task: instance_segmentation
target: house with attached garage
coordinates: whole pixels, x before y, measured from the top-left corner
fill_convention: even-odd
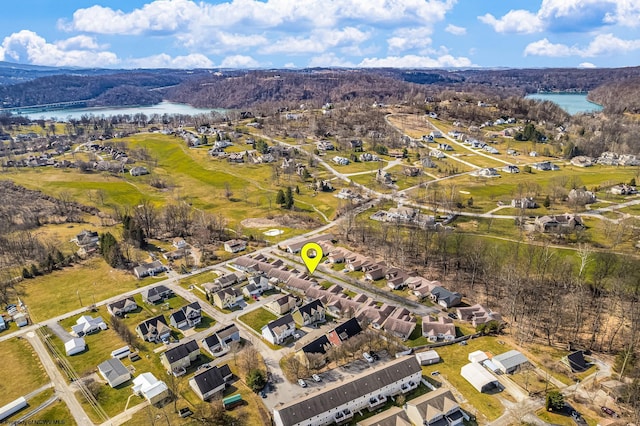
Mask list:
[[[203,371],[196,374],[189,381],[189,385],[193,390],[203,401],[207,401],[217,394],[221,396],[227,384],[232,378],[232,374],[230,369],[227,364],[220,366],[215,366],[208,368]]]
[[[422,374],[422,369],[414,356],[407,356],[376,366],[343,381],[325,386],[321,390],[304,395],[283,404],[276,405],[273,410],[273,423],[277,426],[318,426],[336,423],[341,424],[351,421],[356,413],[369,409],[374,410],[382,406],[393,396],[404,394],[418,387]]]
[[[292,313],[292,316],[296,324],[301,327],[304,326],[309,326],[321,322],[325,322],[325,308],[320,300],[315,300],[311,302],[299,307],[295,308]]]
[[[130,372],[118,358],[111,358],[98,365],[98,371],[102,377],[106,380],[110,387],[114,388],[131,379],[131,374]]]
[[[405,410],[408,417],[412,424],[428,426],[453,426],[462,425],[464,421],[469,421],[470,417],[463,411],[450,390],[445,388],[441,388],[411,400],[406,403]]]
[[[171,329],[167,324],[166,320],[163,315],[159,315],[159,316],[148,319],[139,324],[136,328],[136,333],[145,341],[156,343],[169,339],[171,333]]]
[[[195,339],[184,343],[173,347],[164,352],[160,357],[161,363],[167,370],[167,372],[173,374],[177,377],[186,373],[186,369],[200,356],[200,349]]]
[[[198,302],[194,302],[181,308],[177,311],[173,313],[169,316],[169,321],[170,325],[176,328],[181,329],[186,329],[192,327],[194,327],[200,323],[202,318],[201,307]]]
[[[143,278],[147,276],[154,276],[163,272],[167,269],[160,261],[154,261],[149,263],[144,263],[134,268],[133,272],[135,276],[139,279]]]
[[[93,334],[98,332],[101,330],[105,330],[108,328],[107,325],[101,317],[92,318],[92,316],[84,315],[77,319],[76,324],[72,326],[71,330],[71,334],[77,337],[82,337],[89,334]]]
[[[455,306],[461,303],[462,299],[462,295],[456,292],[452,292],[440,286],[436,286],[431,290],[431,294],[430,298],[441,306],[447,309],[451,307]]]
[[[263,291],[264,292],[269,290],[274,287],[269,283],[269,279],[263,275],[258,275],[250,277],[248,284],[243,288],[243,294],[247,297],[252,297],[262,295]]]
[[[264,339],[275,345],[280,345],[286,338],[293,336],[296,330],[296,324],[291,314],[286,314],[284,316],[270,322],[261,329],[261,333]]]
[[[224,243],[224,247],[225,251],[232,253],[236,253],[245,250],[247,245],[246,246],[246,241],[237,239],[231,239],[233,240],[229,240]]]
[[[231,324],[220,329],[201,341],[202,347],[215,357],[224,354],[229,349],[229,345],[234,342],[239,342],[241,338],[239,332],[239,330],[235,324]]]
[[[174,295],[172,290],[167,287],[163,285],[159,285],[154,287],[149,288],[145,288],[142,292],[142,298],[145,303],[150,304],[156,304],[164,301]]]
[[[239,302],[243,300],[243,296],[236,288],[231,287],[229,288],[225,288],[214,293],[211,299],[216,306],[221,309],[229,309],[233,308],[237,306]]]
[[[465,321],[469,321],[475,328],[479,325],[484,324],[490,321],[497,321],[501,322],[502,318],[500,314],[492,311],[484,306],[479,304],[474,305],[469,307],[463,307],[457,308],[457,315],[460,320]]]
[[[342,345],[343,342],[354,336],[359,334],[362,330],[362,329],[356,318],[352,318],[337,326],[327,334],[328,341],[336,347]]]
[[[126,297],[115,302],[108,304],[106,308],[111,315],[123,317],[126,313],[134,311],[139,307],[133,297]]]
[[[164,382],[159,380],[149,372],[144,372],[134,379],[132,389],[134,394],[142,396],[153,405],[159,405],[170,397],[170,392],[167,386]]]

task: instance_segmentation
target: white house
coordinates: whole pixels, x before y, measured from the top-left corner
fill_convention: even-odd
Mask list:
[[[164,382],[159,380],[150,372],[146,372],[141,374],[133,380],[133,385],[132,389],[134,394],[142,396],[148,400],[152,404],[157,404],[169,397],[170,393],[168,387]]]
[[[105,330],[108,328],[107,325],[101,317],[92,318],[92,316],[84,315],[76,320],[76,325],[72,326],[71,334],[77,337],[83,337],[84,335],[91,334],[95,333],[101,330]]]
[[[242,251],[246,249],[246,243],[244,240],[236,239],[231,239],[233,240],[229,240],[224,243],[224,247],[225,251],[232,253],[236,253]]]
[[[130,372],[119,359],[115,358],[111,358],[98,365],[98,371],[111,387],[114,388],[127,381],[132,377]]]
[[[273,411],[273,421],[276,426],[320,426],[349,421],[357,412],[382,406],[391,396],[406,393],[416,388],[419,384],[422,374],[421,367],[414,356],[406,356],[372,368],[344,381],[327,385],[319,391],[305,395],[301,394],[299,398],[275,407]]]
[[[275,345],[279,345],[287,338],[293,335],[296,329],[294,320],[291,314],[287,314],[267,324],[261,329],[261,333],[264,339]]]

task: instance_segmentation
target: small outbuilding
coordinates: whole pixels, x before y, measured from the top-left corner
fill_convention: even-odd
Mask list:
[[[583,351],[575,351],[565,357],[562,361],[566,364],[571,368],[572,372],[581,372],[587,370],[589,367],[589,365],[585,359]]]
[[[526,365],[530,364],[529,360],[520,352],[516,350],[512,350],[496,356],[492,358],[492,362],[497,365],[500,370],[501,371],[506,374],[511,374],[515,372],[519,369]]]
[[[479,392],[486,392],[499,386],[497,378],[495,377],[480,364],[473,362],[466,365],[461,368],[461,376],[467,380]]]
[[[65,351],[67,356],[74,355],[83,352],[86,348],[86,344],[83,338],[73,338],[65,343]]]
[[[470,362],[482,363],[484,361],[488,359],[488,357],[486,353],[480,350],[479,350],[469,353],[468,358]]]
[[[424,366],[425,365],[429,365],[437,363],[441,361],[439,354],[434,350],[428,350],[430,351],[420,352],[415,354],[416,358],[420,364],[420,365]]]

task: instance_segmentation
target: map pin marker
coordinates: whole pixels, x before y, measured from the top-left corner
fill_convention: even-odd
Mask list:
[[[311,242],[304,245],[301,250],[301,256],[310,274],[313,274],[320,262],[323,256],[323,252],[321,247],[316,243]]]

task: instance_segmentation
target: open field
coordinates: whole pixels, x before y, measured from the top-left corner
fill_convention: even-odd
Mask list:
[[[263,308],[261,308],[240,316],[239,319],[249,326],[259,334],[260,334],[263,326],[274,320],[278,318],[276,315]]]
[[[23,281],[17,287],[21,298],[28,306],[34,322],[41,321],[94,303],[116,295],[163,279],[163,277],[150,277],[138,281],[134,276],[123,271],[111,268],[102,258],[94,257],[63,270],[54,271],[50,274]]]
[[[57,421],[59,425],[63,421],[65,425],[74,426],[77,424],[74,419],[65,403],[60,400],[58,400],[50,406],[35,415],[31,418],[29,420],[36,424],[53,424]]]
[[[0,375],[3,379],[0,382],[0,407],[12,401],[33,391],[50,382],[50,380],[43,368],[38,357],[31,346],[26,340],[19,338],[13,338],[0,343],[0,350],[3,360],[0,366]],[[19,380],[13,380],[16,376],[16,372],[20,372]]]

